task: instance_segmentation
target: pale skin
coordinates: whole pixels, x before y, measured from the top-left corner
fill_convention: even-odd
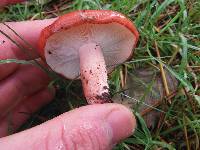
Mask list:
[[[53,99],[55,93],[53,89],[49,90],[47,87],[50,79],[43,71],[31,65],[21,65],[13,63],[9,64],[0,64],[0,141],[1,150],[8,149],[10,150],[15,149],[34,149],[32,150],[41,149],[86,149],[90,150],[101,149],[110,149],[121,140],[131,135],[136,125],[134,117],[130,110],[123,106],[118,104],[98,104],[85,106],[65,113],[41,125],[22,132],[9,135],[8,130],[8,126],[12,121],[12,127],[14,131],[20,127],[28,118],[28,116],[18,112],[25,112],[30,114],[36,111]],[[8,23],[16,32],[37,49],[37,44],[40,31],[46,26],[52,23],[55,19],[49,19],[51,20],[18,22]],[[8,39],[0,33],[0,41],[4,41],[0,46],[0,59],[29,59],[23,52]],[[0,29],[16,40],[18,39],[2,24],[0,24]],[[6,1],[0,1],[0,6],[15,2],[18,0],[12,1],[13,0]],[[39,58],[37,52],[32,51],[34,58]]]

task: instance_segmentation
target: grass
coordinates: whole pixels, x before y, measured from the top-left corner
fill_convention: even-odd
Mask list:
[[[25,4],[19,4],[7,7],[1,11],[0,18],[2,22],[7,21],[15,21],[51,18],[74,10],[83,9],[109,9],[121,12],[133,20],[139,31],[140,35],[139,42],[135,50],[133,59],[123,64],[127,67],[128,73],[132,73],[132,68],[145,67],[154,67],[161,74],[165,73],[161,68],[166,70],[179,81],[178,87],[174,94],[170,93],[164,95],[159,106],[155,109],[162,112],[161,116],[155,128],[148,128],[141,114],[134,108],[133,113],[137,116],[138,126],[134,134],[130,137],[123,141],[114,148],[117,150],[144,149],[195,149],[199,149],[200,145],[200,90],[199,88],[200,78],[200,1],[198,0],[76,0],[72,1],[68,0],[55,0],[42,3],[29,2]],[[81,86],[79,81],[68,81],[56,76],[52,82],[57,88],[57,93],[54,101],[35,114],[31,115],[31,119],[20,129],[28,128],[43,122],[41,118],[50,119],[66,111],[85,104],[83,96],[80,92]],[[110,80],[111,94],[122,92],[120,72],[124,68],[121,64],[112,74]],[[10,62],[25,63],[29,62],[14,60],[1,60],[0,63],[8,63]],[[151,92],[151,86],[147,86],[145,92]],[[165,90],[167,89],[169,85],[165,85]],[[163,77],[166,80],[165,74]],[[140,104],[145,106],[145,103]]]

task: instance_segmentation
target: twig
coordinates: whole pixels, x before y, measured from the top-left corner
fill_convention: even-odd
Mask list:
[[[187,150],[190,150],[189,142],[188,137],[186,125],[185,120],[185,116],[183,116],[183,125],[185,138],[186,142]]]
[[[120,70],[120,74],[121,88],[124,89],[125,88],[127,77],[127,66],[123,65],[122,64],[122,69]]]
[[[169,93],[169,89],[166,77],[165,72],[163,68],[162,62],[161,64],[159,61],[159,65],[160,69],[163,82],[166,94],[168,96],[170,92]],[[160,60],[160,54],[157,43],[155,40],[155,46],[158,59]]]
[[[179,51],[179,47],[178,46],[173,44],[172,46],[174,47],[175,51],[168,62],[168,66],[169,65],[171,64],[178,53]]]

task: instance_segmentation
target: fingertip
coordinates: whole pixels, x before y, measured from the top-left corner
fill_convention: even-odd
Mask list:
[[[131,111],[131,110],[122,105],[118,104],[113,104],[115,105],[115,109],[108,115],[107,120],[109,123],[113,131],[113,137],[112,142],[115,143],[116,143],[128,137],[134,132],[136,125],[136,121],[135,117]]]

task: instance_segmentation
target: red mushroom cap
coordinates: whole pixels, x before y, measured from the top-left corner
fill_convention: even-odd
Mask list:
[[[138,40],[139,35],[137,30],[132,21],[131,21],[121,14],[120,13],[108,10],[82,10],[69,13],[60,17],[52,24],[44,29],[41,33],[39,41],[39,52],[41,56],[53,70],[67,78],[73,79],[79,75],[79,65],[78,50],[81,45],[90,41],[94,42],[101,46],[105,59],[106,64],[112,67],[108,68],[108,72],[113,69],[116,64],[122,63],[132,56],[132,51],[135,47]]]

